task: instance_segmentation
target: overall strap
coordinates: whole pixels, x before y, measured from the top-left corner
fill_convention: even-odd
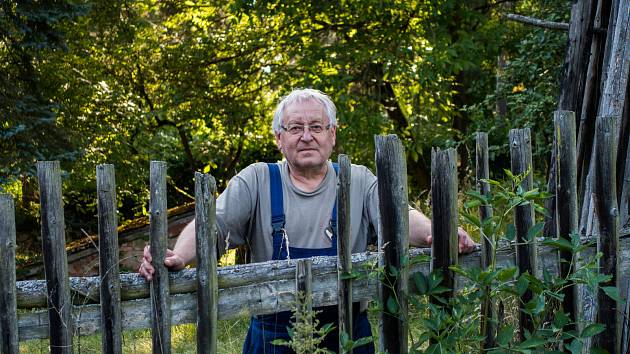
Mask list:
[[[270,179],[270,190],[271,212],[271,221],[274,235],[281,232],[285,225],[285,217],[283,205],[283,196],[282,181],[279,168],[276,163],[267,163]]]

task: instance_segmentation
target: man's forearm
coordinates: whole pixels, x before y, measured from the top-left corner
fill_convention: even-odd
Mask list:
[[[196,255],[196,249],[195,226],[195,219],[185,226],[177,240],[175,245],[172,251],[179,256],[183,260],[185,264],[189,264],[195,259]]]
[[[417,210],[411,209],[409,212],[409,242],[411,246],[416,246],[420,247],[425,246],[429,246],[430,242],[426,239],[431,235],[431,221],[423,214]]]

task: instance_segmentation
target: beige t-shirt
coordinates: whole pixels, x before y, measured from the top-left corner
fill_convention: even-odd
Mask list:
[[[273,250],[269,178],[268,166],[264,163],[255,163],[242,170],[239,174],[231,179],[226,189],[217,199],[217,223],[219,231],[219,250],[223,253],[227,246],[232,247],[249,243],[253,263],[272,260]],[[337,177],[330,161],[328,171],[322,183],[313,192],[304,192],[295,187],[288,175],[287,161],[278,162],[282,179],[285,220],[285,230],[291,247],[310,248],[331,248],[331,240],[325,233],[330,221],[336,197]],[[351,237],[352,253],[365,251],[369,242],[373,242],[378,228],[378,203],[377,180],[373,173],[363,165],[352,165],[350,191]]]

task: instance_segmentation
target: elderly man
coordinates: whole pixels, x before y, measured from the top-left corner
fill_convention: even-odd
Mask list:
[[[249,244],[253,262],[337,254],[336,229],[336,165],[329,161],[336,139],[336,107],[328,96],[314,89],[300,89],[293,91],[282,99],[276,108],[272,126],[276,142],[286,160],[276,163],[257,163],[250,165],[233,178],[217,200],[217,221],[219,233],[219,250],[225,250],[226,244],[233,246]],[[368,243],[374,240],[378,224],[378,195],[376,178],[365,166],[351,165],[351,214],[352,230],[351,241],[353,253],[365,251]],[[270,344],[276,338],[289,339],[287,330],[291,313],[282,313],[253,317],[242,353],[289,353],[289,348]],[[168,250],[164,263],[172,270],[181,269],[195,258],[195,229],[193,220],[182,232],[173,250]],[[409,217],[409,244],[416,246],[429,246],[432,240],[430,220],[418,211],[410,208]],[[365,311],[355,304],[354,339],[372,335]],[[138,272],[150,281],[154,271],[148,246]],[[336,305],[320,309],[319,322],[323,324],[337,321]],[[471,252],[475,244],[460,227],[459,232],[459,252]],[[338,332],[333,331],[324,340],[324,347],[337,352]],[[373,345],[369,344],[355,349],[354,353],[374,353]]]

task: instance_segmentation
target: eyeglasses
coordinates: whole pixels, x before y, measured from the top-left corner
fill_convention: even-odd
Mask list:
[[[311,134],[321,134],[324,130],[328,130],[331,126],[331,124],[325,125],[318,123],[313,124],[290,124],[287,126],[280,125],[281,129],[282,129],[292,135],[304,135],[305,129],[309,130]]]

